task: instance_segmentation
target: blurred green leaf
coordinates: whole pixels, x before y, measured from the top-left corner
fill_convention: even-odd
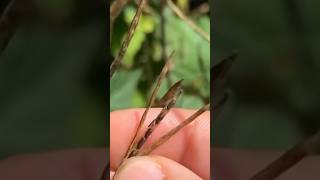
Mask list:
[[[112,79],[110,83],[110,111],[112,111],[116,109],[122,109],[132,107],[132,104],[135,93],[139,79],[141,76],[142,72],[141,70],[127,71],[122,70],[118,70]]]
[[[134,59],[136,54],[138,53],[142,46],[142,45],[146,38],[146,34],[151,33],[154,31],[155,27],[155,18],[154,16],[142,15],[139,23],[132,39],[126,53],[124,57],[123,64],[127,66],[127,67],[131,67],[134,63]],[[124,13],[124,17],[127,24],[130,25],[137,9],[131,6],[129,6],[125,8]]]
[[[184,96],[177,101],[177,106],[180,107],[187,108],[191,108],[193,109],[202,107],[204,104],[201,98],[198,97],[200,96],[186,95],[182,95]]]
[[[194,31],[190,28],[188,24],[176,16],[170,9],[166,8],[164,15],[166,24],[165,25],[166,50],[169,55],[173,50],[176,52],[174,64],[169,74],[170,83],[173,83],[181,79],[185,79],[183,83],[185,88],[194,90],[194,94],[186,94],[180,97],[180,102],[179,100],[176,106],[188,108],[200,108],[203,104],[203,100],[200,98],[196,98],[197,94],[207,98],[210,97],[209,85],[210,69],[210,44]],[[141,67],[142,73],[147,70],[149,75],[151,71],[159,71],[159,67],[155,66],[154,62],[162,60],[162,51],[160,27],[160,17],[158,14],[146,15],[141,16],[141,20],[125,56],[123,63],[129,70],[128,72],[135,71],[134,64],[149,62],[149,67]],[[146,100],[149,98],[150,92],[153,88],[147,87],[145,85],[146,78],[138,79],[135,83],[142,86],[138,86],[132,87],[133,93],[131,100],[131,105],[129,102],[122,104],[123,102],[117,101],[112,103],[119,103],[119,105],[112,105],[114,110],[123,107],[136,107],[145,106]],[[129,26],[137,8],[129,6],[124,9],[124,20],[128,26]],[[194,20],[200,24],[198,25],[206,31],[210,31],[210,24],[209,17],[205,15]],[[158,93],[158,97],[160,97],[169,89],[170,85],[167,78],[165,79]],[[141,45],[146,41],[151,42],[152,46],[146,51]],[[138,53],[147,54],[144,56],[139,56],[139,59],[136,59]],[[148,89],[148,95],[145,94],[146,89],[139,89],[139,87]],[[142,59],[148,57],[153,59]],[[148,40],[146,38],[148,34]],[[153,72],[155,76],[157,75]]]
[[[185,79],[184,83],[188,86],[193,86],[197,84],[196,90],[200,87],[209,87],[208,83],[205,79],[209,80],[210,72],[210,44],[192,29],[190,28],[188,24],[179,18],[174,15],[168,8],[165,12],[165,16],[167,21],[166,29],[167,41],[169,51],[175,50],[176,52],[174,68],[171,72],[172,77],[179,77]],[[208,31],[210,27],[210,22],[208,17],[203,17],[198,20],[204,30]],[[210,93],[208,88],[207,89],[205,95],[209,96]]]
[[[134,63],[134,60],[135,56],[137,53],[141,48],[144,41],[146,37],[144,33],[137,31],[133,37],[128,48],[123,60],[123,64],[127,66],[127,67],[131,67]]]
[[[1,54],[0,77],[0,82],[1,86],[0,91],[0,146],[3,147],[0,151],[0,156],[7,153],[16,153],[42,151],[47,149],[64,148],[79,146],[96,146],[104,143],[103,129],[103,121],[98,120],[105,119],[103,110],[95,98],[96,94],[92,93],[85,84],[85,80],[91,64],[94,60],[94,54],[100,47],[101,40],[104,39],[103,25],[95,22],[82,25],[74,29],[52,29],[46,26],[23,26],[18,29],[5,51]],[[75,134],[75,131],[84,132]],[[90,136],[85,132],[91,132]]]

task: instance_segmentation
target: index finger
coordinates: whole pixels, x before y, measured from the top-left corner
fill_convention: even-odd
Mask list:
[[[160,155],[169,158],[178,162],[190,169],[205,179],[209,179],[210,173],[210,112],[205,112],[196,119],[195,121],[184,128],[176,134],[164,144],[163,144],[150,154]],[[113,112],[110,113],[110,161],[111,169],[116,169],[119,165],[129,146],[137,129],[138,124],[145,109],[130,109],[126,110],[122,110]],[[176,126],[196,111],[196,110],[177,109],[173,108],[166,116],[149,138],[144,146],[148,146],[153,142],[154,142],[167,132]],[[143,127],[144,131],[147,125],[158,115],[161,109],[157,108],[152,108],[149,112]]]

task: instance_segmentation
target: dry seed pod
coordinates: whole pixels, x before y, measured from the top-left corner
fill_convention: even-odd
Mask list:
[[[181,93],[182,91],[182,83],[181,85],[182,80],[176,82],[168,91],[165,95],[165,96],[167,99],[165,103],[166,103],[163,107],[161,111],[155,119],[148,125],[147,129],[144,134],[137,142],[137,147],[130,153],[129,158],[133,156],[136,156],[140,151],[142,147],[148,138],[167,114],[174,105],[175,105],[176,101]]]

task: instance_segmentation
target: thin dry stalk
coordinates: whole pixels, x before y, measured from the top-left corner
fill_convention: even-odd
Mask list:
[[[231,67],[235,60],[237,55],[234,52],[232,55],[224,59],[219,63],[211,68],[210,79],[212,83],[211,82],[211,86],[212,94],[211,94],[213,105],[214,107],[225,95],[225,86],[227,78],[227,74],[229,73]]]
[[[173,0],[167,0],[167,2],[170,8],[174,11],[176,15],[186,22],[189,26],[206,40],[209,42],[210,42],[210,35],[196,25],[196,23],[195,23],[184,14],[172,1]]]
[[[229,71],[232,65],[237,57],[237,55],[238,54],[234,53],[232,54],[226,58],[222,60],[219,64],[215,65],[212,69],[211,76],[213,82],[217,81],[218,79],[222,79],[226,77],[226,75]]]
[[[210,108],[210,104],[207,104],[201,108],[188,118],[182,122],[177,126],[171,130],[166,134],[161,137],[160,139],[153,143],[153,144],[142,151],[137,155],[147,155],[151,153],[152,151],[158,147],[163,144],[178,132],[187,125],[193,121],[203,113],[206,111],[208,111]]]
[[[6,20],[7,16],[8,13],[13,6],[15,2],[15,0],[11,0],[11,2],[10,0],[2,13],[0,17],[0,25]]]
[[[122,44],[122,45],[116,57],[112,63],[110,67],[110,79],[111,79],[114,73],[121,63],[124,56],[130,43],[132,38],[134,34],[140,19],[141,15],[142,15],[142,11],[145,6],[147,2],[147,0],[141,0],[135,15],[131,23],[126,37]]]
[[[192,9],[191,15],[195,15],[204,14],[208,13],[210,10],[210,4],[206,2],[204,3],[203,3],[195,9],[193,11]]]
[[[314,154],[320,151],[320,131],[298,144],[289,150],[280,157],[273,162],[254,176],[249,179],[252,180],[272,180],[278,177],[290,168],[297,164],[298,163],[306,157]]]
[[[110,38],[112,37],[113,27],[114,24],[117,18],[120,14],[125,6],[129,3],[130,0],[115,0],[110,7]],[[135,2],[139,7],[139,0],[135,0]]]
[[[106,180],[107,178],[107,173],[110,169],[110,166],[109,161],[103,171],[103,173],[100,179],[101,180]]]
[[[113,178],[117,177],[118,173],[121,169],[125,161],[128,159],[132,152],[136,150],[137,148],[138,134],[141,130],[142,126],[144,123],[147,115],[150,109],[153,105],[155,101],[156,97],[157,94],[160,87],[160,86],[169,70],[169,66],[170,66],[173,59],[174,53],[173,51],[162,69],[158,77],[156,85],[152,92],[152,93],[148,102],[147,108],[145,110],[142,116],[139,124],[134,136],[133,140],[132,140],[124,158],[122,160]]]
[[[131,0],[115,0],[112,4],[110,8],[110,22],[113,24],[115,20],[119,15],[122,11],[123,7]]]
[[[14,6],[16,6],[15,1],[16,0],[9,0],[11,1],[4,2],[1,4],[0,21],[0,54],[2,53],[7,46],[14,33],[15,32],[19,22],[20,17],[18,16],[21,16],[16,13],[18,12],[13,12],[14,10]]]
[[[133,150],[129,156],[129,158],[138,154],[142,147],[144,145],[148,138],[167,114],[174,105],[175,103],[182,91],[182,83],[181,85],[182,80],[180,80],[171,87],[167,93],[168,94],[170,94],[170,98],[166,101],[166,103],[159,114],[158,115],[148,126],[147,130],[145,131],[143,136],[138,140],[137,145],[137,149]]]
[[[137,143],[137,137],[139,131],[140,133],[143,124],[144,124],[146,117],[150,109],[153,105],[155,101],[156,97],[157,94],[161,84],[163,81],[166,75],[169,70],[169,66],[170,66],[173,59],[174,52],[173,52],[168,59],[161,72],[158,78],[157,83],[151,94],[147,107],[142,116],[136,132],[135,133],[134,138],[130,145],[126,155],[122,162],[126,160],[129,156],[132,150],[136,149]]]
[[[172,98],[176,93],[177,92],[181,90],[182,90],[182,83],[183,79],[177,82],[172,86],[169,89],[163,96],[159,101],[156,106],[152,106],[155,107],[164,107],[167,103],[168,105],[168,101],[171,101]]]

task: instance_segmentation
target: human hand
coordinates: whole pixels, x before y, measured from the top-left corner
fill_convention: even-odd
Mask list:
[[[127,179],[125,175],[130,175],[130,179],[147,179],[151,176],[157,175],[155,171],[147,171],[155,164],[161,168],[161,172],[158,177],[164,176],[168,179],[209,179],[210,173],[210,123],[209,112],[206,112],[189,125],[175,135],[168,141],[153,152],[151,156],[130,158],[122,172],[120,178]],[[0,179],[13,180],[27,179],[40,180],[40,179],[53,180],[57,179],[64,180],[91,180],[100,178],[107,158],[107,153],[106,149],[71,149],[69,150],[55,151],[43,153],[17,155],[4,159],[0,161]],[[144,109],[131,109],[112,112],[110,120],[111,170],[115,170],[119,164],[132,138]],[[178,123],[192,114],[195,110],[172,109],[150,138],[145,144],[148,145],[167,131],[178,125]],[[151,122],[149,121],[159,113],[160,109],[152,109],[147,118],[146,123]]]
[[[48,152],[31,154],[15,155],[7,158],[0,161],[0,179],[3,180],[70,180],[95,180],[100,178],[107,159],[107,153],[106,149],[70,149],[68,150],[63,150]]]
[[[70,150],[56,151],[36,154],[20,155],[9,157],[0,161],[0,179],[11,180],[31,179],[34,180],[86,180],[99,179],[105,165],[107,157],[107,149],[72,149]],[[147,162],[154,161],[160,165],[167,179],[210,179],[209,144],[210,124],[209,117],[209,113],[205,113],[192,124],[186,127],[167,142],[154,151],[146,160],[142,157],[130,158],[126,165],[137,165],[141,162],[143,168],[134,168],[135,175],[146,175],[139,172],[145,171],[143,163]],[[211,164],[211,174],[218,180],[222,179],[235,180],[246,180],[266,165],[279,156],[282,152],[263,152],[245,151],[222,149],[212,149],[212,155],[214,160]],[[119,164],[123,155],[124,154],[142,113],[143,109],[137,109],[133,110],[128,110],[112,112],[110,125],[111,131],[111,153],[111,175]],[[319,156],[312,156],[307,158],[282,175],[278,180],[287,180],[291,179],[300,180],[312,180],[320,176],[318,169],[320,158]],[[157,139],[166,131],[173,127],[192,113],[192,110],[173,109],[150,138],[147,144]],[[159,110],[152,110],[149,117],[155,117]],[[150,122],[150,118],[146,119]],[[133,176],[129,179],[134,179]]]
[[[144,180],[142,179],[151,180],[166,179],[170,180],[181,179],[191,180],[204,179],[210,179],[210,112],[205,112],[192,123],[181,130],[165,143],[155,150],[150,156],[136,157],[128,159],[123,168],[118,174],[119,179]],[[111,178],[114,174],[114,170],[118,167],[136,131],[140,119],[143,113],[144,109],[130,109],[128,110],[124,110],[112,112],[110,115],[110,158]],[[176,109],[172,109],[163,120],[154,132],[149,138],[144,146],[148,146],[149,145],[191,115],[196,110]],[[144,127],[146,127],[157,115],[160,111],[160,109],[151,109],[148,114]]]

